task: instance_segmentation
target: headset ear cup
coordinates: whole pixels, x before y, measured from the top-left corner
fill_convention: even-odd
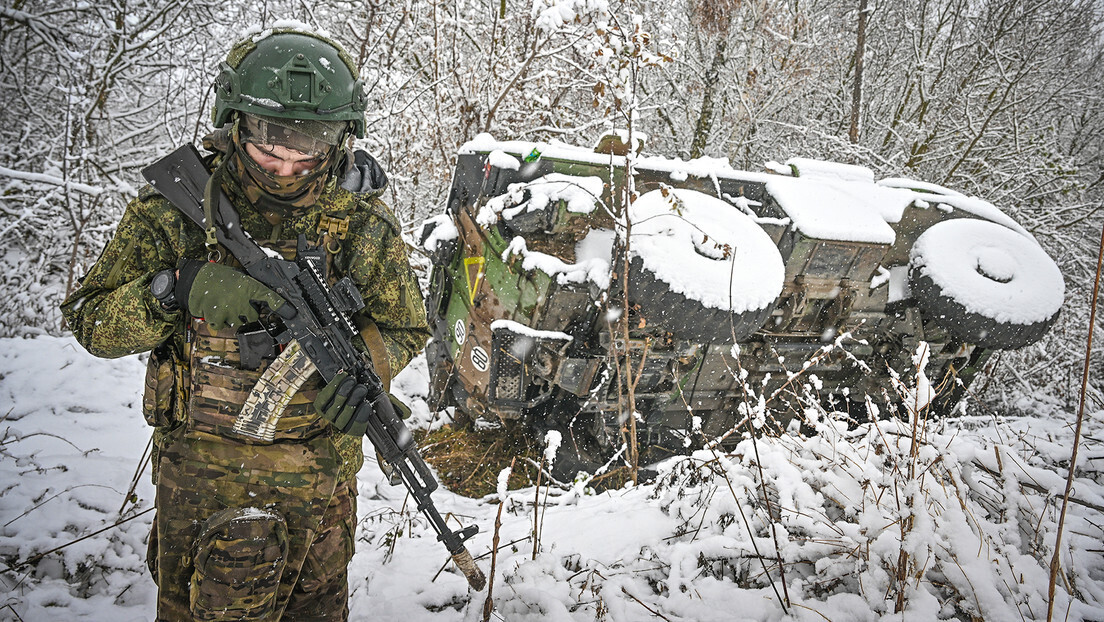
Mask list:
[[[233,111],[232,105],[238,103],[241,99],[240,81],[237,73],[227,62],[221,62],[219,66],[219,73],[213,82],[214,94],[216,99],[213,122],[214,127],[221,127],[228,122]]]
[[[362,113],[366,111],[368,102],[368,94],[365,88],[365,81],[362,79],[357,79],[353,86],[353,110],[357,112]],[[362,114],[359,119],[354,122],[353,132],[357,138],[364,138],[366,131],[366,123]]]

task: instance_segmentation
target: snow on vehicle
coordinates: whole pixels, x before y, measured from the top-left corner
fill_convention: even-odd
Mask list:
[[[920,342],[929,344],[926,374],[942,391],[931,405],[937,412],[950,412],[990,353],[1037,342],[1058,316],[1065,288],[1057,266],[1029,233],[990,203],[930,184],[904,179],[876,180],[870,169],[802,158],[770,165],[767,173],[737,171],[720,159],[684,161],[646,156],[634,157],[636,199],[625,210],[626,157],[601,147],[594,151],[557,144],[498,142],[483,134],[461,148],[445,213],[426,220],[420,241],[434,262],[427,305],[434,335],[426,351],[431,373],[431,403],[476,421],[519,421],[540,433],[554,429],[563,435],[552,474],[569,481],[579,469],[593,472],[613,460],[624,445],[625,382],[615,360],[631,352],[642,461],[656,460],[723,436],[744,420],[747,404],[767,395],[774,426],[782,430],[802,406],[787,386],[796,372],[832,407],[866,415],[866,399],[884,405],[893,400],[892,377],[910,370]],[[619,257],[628,257],[628,288],[621,287]],[[627,289],[628,339],[619,323]]]

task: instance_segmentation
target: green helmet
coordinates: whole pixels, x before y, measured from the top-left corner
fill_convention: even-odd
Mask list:
[[[277,119],[292,119],[308,121],[344,121],[353,123],[353,131],[357,137],[364,137],[366,99],[362,81],[358,78],[355,62],[339,44],[330,39],[314,33],[293,29],[274,29],[268,36],[250,36],[235,44],[219,67],[220,71],[214,83],[215,91],[214,127],[221,127],[232,121],[232,110]]]

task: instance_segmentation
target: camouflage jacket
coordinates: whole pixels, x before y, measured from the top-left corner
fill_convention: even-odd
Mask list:
[[[166,312],[150,292],[150,281],[158,271],[176,267],[182,259],[207,259],[203,230],[148,186],[127,207],[114,236],[97,261],[62,305],[62,311],[77,340],[94,356],[112,358],[159,348],[167,351],[177,367],[188,365],[192,320],[181,311]],[[367,303],[356,318],[358,325],[374,322],[379,330],[392,374],[401,369],[422,349],[429,334],[421,291],[410,267],[398,221],[378,196],[387,179],[377,167],[375,178],[358,153],[357,166],[351,167],[340,185],[332,179],[315,205],[284,218],[277,226],[270,223],[246,201],[239,187],[223,187],[239,212],[244,229],[262,245],[276,245],[304,234],[312,242],[320,242],[325,228],[334,231],[335,222],[348,231],[326,239],[341,249],[332,256],[332,269],[336,276],[350,275]],[[342,475],[352,475],[363,463],[359,439],[335,438],[343,462]],[[154,426],[169,427],[188,419],[188,403],[179,393],[190,388],[186,369],[171,399],[176,405],[169,420],[150,421]],[[299,399],[301,414],[318,419],[306,399]]]

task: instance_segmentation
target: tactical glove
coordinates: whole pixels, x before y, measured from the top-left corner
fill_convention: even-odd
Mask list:
[[[257,280],[238,270],[218,263],[196,261],[192,260],[181,265],[176,287],[176,299],[185,302],[187,310],[194,316],[203,318],[213,329],[220,330],[226,326],[237,327],[258,320],[260,311],[264,306],[286,318],[294,315],[294,311],[283,298]]]
[[[341,432],[353,436],[363,436],[367,428],[367,422],[373,411],[373,405],[368,399],[368,388],[358,382],[346,372],[338,372],[319,393],[314,403],[315,410]]]

